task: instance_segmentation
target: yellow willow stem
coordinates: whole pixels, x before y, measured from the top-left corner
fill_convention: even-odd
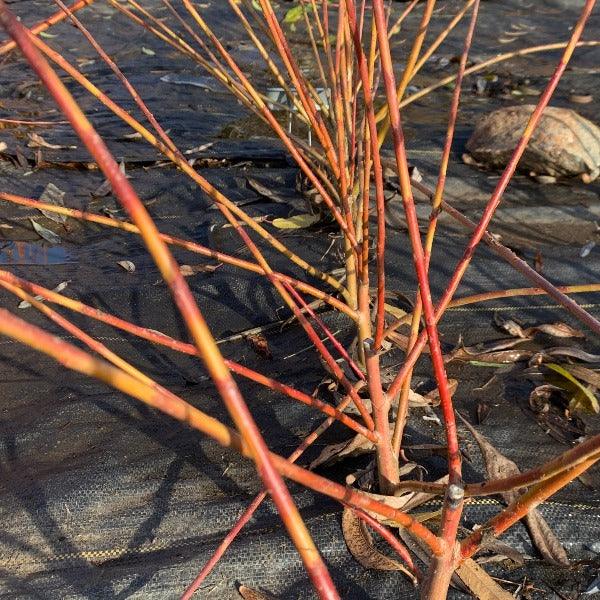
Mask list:
[[[147,385],[128,374],[70,344],[51,335],[43,330],[16,317],[4,309],[0,309],[0,334],[5,335],[49,356],[67,368],[100,380],[114,388],[153,407],[213,439],[223,446],[232,448],[246,457],[250,457],[250,450],[239,434],[216,419],[194,407],[176,396],[166,396],[161,389]],[[282,474],[302,485],[352,506],[376,513],[405,527],[428,546],[435,555],[442,553],[443,545],[435,535],[409,515],[380,502],[361,492],[343,486],[293,464],[277,454],[270,453],[271,458]]]
[[[401,78],[397,85],[396,94],[398,99],[401,100],[408,85],[414,74],[414,68],[420,52],[436,2],[436,0],[427,0],[420,24],[416,35]],[[391,123],[387,115],[385,121],[378,134],[378,138],[379,146],[381,147],[388,133]]]
[[[228,209],[288,259],[314,277],[327,283],[346,297],[347,293],[343,285],[331,276],[320,271],[295,254],[219,191],[191,167],[187,161],[182,160],[165,146],[149,131],[145,127],[109,98],[60,55],[40,40],[34,37],[33,41],[40,50],[61,68],[71,76],[91,94],[144,138],[149,143],[156,148],[183,171],[187,175],[216,203]]]
[[[326,567],[281,476],[274,467],[265,442],[234,380],[178,266],[160,235],[153,221],[131,185],[104,143],[57,75],[31,41],[36,39],[21,25],[4,3],[0,0],[0,22],[9,35],[13,38],[40,79],[112,185],[113,191],[141,231],[143,240],[171,291],[174,300],[205,365],[228,411],[249,447],[259,475],[268,488],[284,524],[300,555],[307,571],[322,598],[338,598]]]

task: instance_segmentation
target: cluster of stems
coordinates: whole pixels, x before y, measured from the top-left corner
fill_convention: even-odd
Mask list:
[[[526,49],[469,67],[469,54],[480,10],[480,0],[468,0],[427,46],[425,42],[437,9],[436,0],[411,0],[395,20],[385,0],[299,1],[313,66],[310,73],[300,67],[292,38],[269,0],[227,0],[228,6],[258,51],[273,82],[287,100],[275,107],[267,90],[257,88],[213,30],[202,8],[189,0],[161,0],[170,18],[159,18],[136,0],[107,0],[115,9],[202,67],[277,135],[295,162],[315,202],[311,210],[337,226],[343,259],[343,277],[323,271],[286,246],[269,226],[251,216],[196,171],[121,70],[75,14],[93,1],[80,0],[69,6],[57,0],[57,13],[27,30],[0,0],[0,23],[11,38],[0,46],[0,55],[18,47],[107,178],[131,221],[121,221],[0,191],[0,201],[43,210],[140,236],[155,262],[189,331],[190,343],[176,339],[101,311],[1,269],[0,286],[25,300],[89,349],[85,352],[0,308],[0,332],[52,357],[69,368],[90,375],[180,421],[253,460],[264,487],[182,597],[191,598],[265,498],[271,497],[321,599],[339,598],[335,585],[283,479],[287,478],[337,500],[382,535],[420,581],[422,598],[444,598],[454,570],[479,549],[484,536],[497,536],[600,459],[600,435],[592,438],[544,465],[516,476],[464,485],[454,409],[438,335],[438,323],[448,308],[510,296],[548,294],[595,333],[600,333],[600,323],[576,303],[568,294],[600,290],[600,284],[557,287],[497,241],[487,230],[522,155],[577,45],[598,43],[579,41],[596,0],[587,0],[567,41]],[[342,394],[338,406],[224,357],[169,248],[177,247],[265,278],[306,334]],[[471,221],[448,203],[444,190],[465,76],[511,56],[559,48],[564,51],[478,223]],[[118,164],[55,71],[55,66],[69,76],[195,183],[213,202],[249,252],[249,260],[160,232]],[[51,305],[79,313],[166,348],[198,357],[211,377],[236,427],[230,428],[163,387],[63,316]],[[335,422],[374,443],[379,489],[384,495],[408,488],[443,496],[441,523],[436,533],[406,513],[353,488],[343,486],[295,464],[309,446]],[[400,481],[399,466],[413,369],[426,347],[439,394],[447,447],[448,483]],[[434,190],[411,179],[403,131],[401,108],[450,81],[455,83],[448,112],[448,126]],[[271,452],[237,386],[237,375],[322,413],[326,420],[287,458]],[[403,317],[386,301],[386,198],[382,148],[387,142],[392,152],[395,182],[399,185],[418,286],[413,313]],[[139,109],[140,119],[114,101],[37,34],[67,18],[118,78]],[[471,297],[453,297],[481,240],[533,283],[531,288],[491,291]],[[434,302],[429,285],[430,262],[441,210],[466,227],[470,237],[441,298]],[[466,33],[456,73],[408,97],[409,85],[433,53],[462,23]],[[524,494],[461,542],[457,537],[465,497],[524,489]],[[410,326],[401,366],[390,385],[382,383],[381,355],[402,325]],[[422,578],[408,550],[375,517],[396,521],[428,549],[431,559]],[[352,326],[357,340],[355,354],[341,344],[319,315],[323,307],[345,314]],[[423,8],[416,33],[405,56],[393,58],[390,41],[408,16]],[[415,186],[430,197],[432,212],[423,241],[413,196]],[[265,247],[282,254],[303,278],[274,270],[265,256]],[[282,111],[290,111],[299,131],[311,130],[311,142],[280,124]],[[352,403],[360,416],[354,419],[343,411]],[[395,420],[390,422],[392,404],[398,405]]]

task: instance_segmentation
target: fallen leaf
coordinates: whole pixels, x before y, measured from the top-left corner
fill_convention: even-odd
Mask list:
[[[29,132],[27,135],[29,139],[27,146],[31,148],[37,148],[60,149],[76,149],[78,146],[68,145],[62,145],[52,144],[48,142],[40,135],[34,132]]]
[[[555,347],[542,350],[534,355],[532,358],[532,362],[536,364],[541,364],[547,356],[567,356],[575,358],[584,362],[593,363],[600,362],[600,355],[587,353],[581,349],[574,346],[569,346],[567,347]]]
[[[194,153],[201,152],[208,149],[214,145],[214,142],[210,142],[192,148],[185,151],[184,154],[188,155]]]
[[[375,548],[372,536],[365,523],[357,516],[353,510],[349,508],[345,508],[342,517],[342,528],[344,539],[349,550],[353,557],[363,566],[368,569],[383,571],[400,571],[407,575],[416,586],[417,582],[415,576],[400,562],[382,553]]]
[[[123,260],[116,263],[128,272],[132,273],[135,272],[136,268],[135,264],[131,261],[127,260]]]
[[[309,227],[319,221],[319,217],[320,216],[306,213],[305,214],[295,215],[288,218],[277,218],[272,221],[273,226],[279,229],[300,229]]]
[[[238,592],[244,600],[274,600],[274,597],[270,595],[244,585],[239,585]]]
[[[457,576],[478,600],[514,600],[514,597],[489,576],[484,569],[471,559],[466,559],[456,570]]]
[[[524,518],[534,544],[542,556],[551,563],[563,565],[569,565],[569,561],[566,553],[560,542],[537,509],[533,508]],[[481,434],[476,431],[467,420],[458,413],[461,420],[478,444],[485,464],[487,475],[490,480],[501,479],[520,474],[520,469],[514,462],[503,455]],[[507,504],[514,502],[519,496],[519,492],[515,491],[501,493],[502,497]]]
[[[491,406],[487,403],[482,401],[477,404],[476,411],[477,418],[478,424],[482,424],[484,422],[491,411]]]
[[[268,187],[262,184],[258,181],[252,178],[247,178],[247,183],[248,187],[260,195],[274,202],[279,203],[286,203],[286,201],[279,195],[274,192]]]
[[[222,263],[217,264],[195,265],[188,265],[186,264],[180,265],[180,270],[181,274],[185,277],[189,277],[194,275],[198,273],[211,273],[215,271]]]
[[[58,293],[62,291],[67,287],[71,280],[67,280],[58,284],[52,291]],[[31,304],[25,300],[24,300],[18,305],[18,309],[25,309],[31,307]],[[46,300],[41,296],[37,295],[33,298],[39,302],[43,302]]]
[[[588,256],[596,245],[596,241],[590,241],[581,248],[579,255],[582,259]]]
[[[47,241],[52,244],[61,244],[61,238],[54,232],[37,223],[34,219],[30,218],[30,220],[34,229],[38,234],[41,237]]]
[[[45,188],[39,198],[40,202],[64,207],[64,199],[65,193],[52,183],[49,183]],[[64,215],[40,209],[41,213],[48,218],[57,223],[64,223],[67,219],[66,215]]]
[[[105,179],[102,184],[95,189],[91,194],[94,197],[103,197],[108,195],[112,190],[112,186],[109,180]]]
[[[528,329],[527,331],[535,331],[544,333],[553,337],[564,338],[583,338],[585,337],[584,333],[562,322],[556,322],[554,323],[537,325]]]
[[[255,352],[260,356],[269,360],[273,358],[267,339],[261,334],[256,334],[254,335],[248,335],[247,339]]]
[[[525,333],[523,329],[517,322],[512,319],[503,319],[498,313],[494,313],[494,321],[497,326],[501,329],[506,332],[513,337],[524,338],[528,337]]]
[[[309,467],[311,470],[319,466],[326,464],[332,464],[348,457],[358,456],[372,452],[375,448],[375,444],[360,434],[357,434],[349,440],[336,444],[327,445],[321,452],[317,458],[312,461]]]
[[[135,132],[123,135],[122,139],[130,141],[135,140],[139,140],[143,139],[143,137],[140,132],[135,131]]]
[[[289,9],[284,15],[283,22],[287,24],[295,24],[303,18],[304,12],[304,5],[300,4]]]
[[[439,389],[435,387],[435,389],[427,393],[425,397],[429,402],[430,405],[434,407],[440,405],[440,400]],[[455,379],[448,379],[448,388],[451,398],[455,393],[458,386],[458,381]]]
[[[561,377],[555,381],[556,378],[551,378],[550,383],[555,383],[569,394],[569,406],[570,410],[575,410],[579,409],[592,414],[596,414],[600,412],[600,405],[595,395],[591,389],[583,385],[568,369],[567,365],[562,366],[555,363],[547,363],[545,366]]]

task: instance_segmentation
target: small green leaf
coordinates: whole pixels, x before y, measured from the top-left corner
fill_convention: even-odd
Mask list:
[[[304,11],[304,7],[301,5],[297,5],[287,11],[284,17],[283,22],[286,24],[295,24],[303,18]]]
[[[590,388],[585,386],[577,379],[563,366],[553,363],[549,363],[544,365],[562,377],[557,384],[570,395],[569,408],[572,410],[580,409],[586,412],[596,414],[600,412],[600,405],[596,397]]]
[[[57,37],[58,34],[53,34],[43,31],[39,33],[40,37],[44,38],[49,39]]]
[[[148,48],[142,46],[141,51],[146,55],[150,56],[154,56],[155,54],[156,53],[152,50]]]
[[[279,229],[299,229],[306,228],[314,224],[319,220],[319,215],[307,214],[303,214],[295,215],[289,218],[277,218],[272,221],[272,224]]]

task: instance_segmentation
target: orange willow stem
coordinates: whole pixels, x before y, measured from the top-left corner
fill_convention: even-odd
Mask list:
[[[360,34],[356,20],[356,8],[353,0],[346,0],[348,22],[353,41],[364,97],[370,149],[366,154],[372,157],[375,184],[378,226],[377,251],[378,286],[376,340],[371,339],[369,299],[368,254],[368,221],[363,221],[364,251],[359,294],[360,334],[359,340],[363,345],[369,390],[371,398],[376,429],[380,437],[377,447],[378,474],[383,493],[396,485],[399,478],[397,459],[392,452],[388,417],[390,406],[388,397],[384,395],[381,384],[379,358],[378,354],[380,347],[382,328],[383,306],[385,299],[384,259],[385,231],[385,223],[382,167],[379,152],[371,83],[367,62],[362,46]],[[363,213],[368,220],[370,161],[364,165]]]
[[[353,247],[357,245],[353,234],[349,229],[343,217],[330,196],[314,173],[310,168],[296,147],[287,135],[266,104],[228,52],[198,12],[188,0],[183,0],[185,6],[203,32],[212,42],[246,90],[254,103],[260,110],[266,120],[281,140],[296,162],[315,187],[340,227],[349,240]],[[310,107],[314,108],[314,103],[309,98],[308,105],[304,102],[305,96],[299,95],[309,116],[311,115]],[[318,130],[316,123],[314,127]]]
[[[76,219],[83,220],[114,228],[133,234],[140,235],[140,229],[131,223],[96,214],[41,202],[36,200],[0,191],[0,200],[68,216]],[[228,254],[216,251],[194,242],[161,233],[160,237],[167,244],[176,246],[197,254],[246,270],[262,275],[266,275],[266,271],[259,265]],[[351,309],[343,302],[311,285],[278,272],[271,272],[273,277],[294,287],[330,305],[337,310],[345,314],[355,322],[358,318],[356,312]]]
[[[117,76],[151,123],[163,141],[179,160],[185,162],[184,158],[170,138],[157,122],[152,114],[140,97],[136,90],[130,83],[117,66],[106,54],[100,46],[91,35],[76,18],[73,14],[71,17],[76,26],[81,30],[86,38]],[[292,300],[282,287],[280,282],[276,279],[271,279],[269,276],[272,271],[263,255],[257,247],[230,212],[225,206],[219,205],[219,208],[225,217],[234,228],[254,257],[259,265],[264,269],[267,276],[273,283],[275,288],[279,291],[284,301],[294,312],[295,308]],[[54,0],[58,3],[66,10],[61,0]],[[138,6],[133,0],[129,1]]]
[[[502,290],[498,290],[456,298],[450,302],[449,309],[461,307],[467,305],[512,297],[526,296],[549,295],[545,289],[537,287],[530,287],[528,288],[515,288]],[[600,291],[600,283],[592,283],[588,284],[583,284],[560,286],[556,286],[557,290],[565,294],[583,293],[596,292]]]
[[[32,42],[43,52],[111,111],[162,153],[195,182],[217,205],[228,209],[288,259],[314,277],[326,282],[345,295],[347,290],[334,278],[320,271],[292,252],[283,244],[209,183],[206,179],[194,170],[186,160],[182,160],[165,146],[159,140],[128,113],[110,99],[59,54],[46,45],[43,41],[33,37]]]
[[[139,326],[69,298],[38,285],[22,279],[8,272],[0,270],[0,285],[7,285],[17,289],[25,290],[38,295],[47,300],[114,327],[151,342],[188,355],[199,356],[197,348],[192,344],[182,342],[162,333]],[[375,434],[338,409],[312,396],[251,369],[229,359],[225,359],[225,363],[231,371],[265,387],[285,395],[308,406],[310,406],[335,419],[357,433],[363,435],[375,443],[378,439]]]
[[[460,545],[460,561],[468,558],[478,551],[484,538],[489,539],[497,537],[556,492],[563,488],[593,465],[600,459],[600,454],[569,469],[544,482],[538,484],[509,505],[506,509],[486,523],[462,541]]]
[[[447,309],[473,303],[507,297],[526,295],[549,295],[571,314],[596,333],[600,335],[600,322],[565,294],[600,291],[598,284],[587,284],[567,286],[555,286],[507,247],[501,244],[487,229],[481,238],[491,249],[532,282],[537,283],[539,287],[529,288],[519,288],[489,292],[452,300],[447,305]],[[472,231],[476,230],[477,224],[472,221],[446,201],[441,201],[441,208],[455,220]],[[410,317],[404,316],[391,323],[384,333],[384,337],[388,335],[407,322]],[[416,356],[412,358],[412,350],[406,360],[414,365],[424,347],[426,334],[422,333],[418,339],[419,350]],[[414,182],[414,186],[433,199],[433,192],[426,186],[420,183]],[[441,315],[436,317],[439,321]]]
[[[148,385],[99,359],[94,358],[78,348],[16,317],[4,309],[0,309],[0,333],[19,341],[51,357],[64,366],[83,374],[94,377],[193,428],[207,435],[222,445],[233,449],[247,457],[251,456],[249,447],[239,434],[216,419],[194,407],[178,397],[167,397],[160,389]],[[441,541],[425,527],[407,514],[380,502],[354,489],[345,487],[291,463],[277,454],[270,453],[271,460],[282,475],[311,489],[354,507],[373,512],[400,524],[425,543],[436,556],[444,550]]]
[[[470,75],[474,73],[482,71],[493,65],[510,59],[537,53],[563,49],[567,47],[568,42],[562,42],[529,47],[515,51],[497,55],[489,59],[476,64],[466,69],[465,75]],[[401,100],[399,108],[402,108],[416,101],[432,92],[453,82],[456,80],[456,75],[450,75],[424,88]],[[575,47],[595,47],[600,45],[600,40],[578,41]]]
[[[167,246],[161,239],[154,223],[132,187],[105,145],[59,78],[33,44],[29,33],[0,0],[0,23],[20,48],[33,69],[38,75],[110,182],[116,195],[141,231],[142,237],[171,291],[175,302],[201,355],[206,367],[230,414],[248,445],[259,474],[270,492],[286,527],[303,561],[314,586],[322,598],[338,598],[334,585],[314,543],[280,475],[274,467],[264,440],[227,367],[188,286]]]
[[[587,21],[595,4],[595,0],[586,0],[581,16],[573,30],[568,43],[555,71],[530,118],[521,138],[493,193],[458,265],[443,295],[436,308],[435,316],[436,322],[440,319],[452,298],[469,265],[476,248],[485,234],[491,220],[513,175],[530,138],[538,124],[544,109],[547,105],[570,59]],[[423,332],[412,351],[407,355],[405,363],[388,390],[389,394],[393,395],[398,392],[409,370],[413,366],[426,342],[427,334]],[[596,331],[600,333],[600,324],[569,298],[565,297],[561,303],[570,306],[569,310],[581,318],[586,318],[586,322]],[[540,276],[544,283],[538,282],[541,287],[545,286],[545,280]],[[551,294],[556,297],[556,289]]]
[[[555,458],[539,466],[513,476],[465,485],[465,497],[484,496],[493,495],[513,491],[546,481],[564,471],[596,457],[600,454],[600,433],[564,452]],[[405,490],[420,491],[437,495],[444,494],[447,485],[438,483],[406,480],[397,485],[397,490]]]
[[[69,17],[72,22],[81,32],[89,43],[117,77],[146,117],[165,145],[182,159],[183,157],[171,139],[157,121],[153,114],[149,109],[136,90],[113,60],[108,55],[87,29],[68,7],[60,0],[53,0]]]
[[[317,134],[326,154],[335,177],[339,177],[343,165],[339,165],[333,144],[325,125],[308,93],[304,77],[300,71],[288,46],[286,38],[280,26],[271,4],[270,0],[258,0],[262,9],[262,13],[271,33],[273,41],[286,68],[292,82]],[[182,0],[186,3],[190,0]]]
[[[64,20],[67,16],[63,10],[59,10],[50,17],[39,22],[35,25],[29,28],[29,30],[33,35],[37,35],[52,26]],[[95,0],[78,0],[68,7],[69,12],[75,12],[91,4]],[[4,55],[11,51],[16,47],[16,43],[12,40],[8,40],[0,45],[0,56]]]
[[[254,499],[244,512],[238,519],[230,531],[221,542],[211,557],[206,563],[198,575],[185,591],[180,600],[189,600],[202,583],[214,568],[239,533],[252,517],[267,496],[267,492],[262,490]],[[288,458],[289,462],[296,462],[305,451],[309,447],[336,421],[329,417],[307,436]],[[342,411],[351,403],[351,399],[348,394],[338,405],[338,410]]]
[[[424,247],[425,260],[427,272],[429,272],[431,253],[438,218],[438,214],[444,191],[449,160],[458,113],[463,78],[477,20],[479,7],[479,0],[475,0],[471,18],[460,60],[456,84],[451,103],[445,143],[442,155],[436,189],[432,203],[432,210]],[[400,451],[402,438],[408,412],[409,397],[412,374],[412,369],[407,375],[403,385],[398,404],[397,416],[392,441],[392,447],[397,455]],[[411,350],[417,340],[422,312],[422,304],[420,295],[417,295],[411,326],[411,330],[407,352]]]
[[[396,98],[401,99],[413,75],[414,67],[417,61],[431,18],[437,0],[427,0],[419,26],[401,78],[397,86],[396,93]],[[388,106],[384,123],[379,133],[379,145],[382,145],[391,125],[390,110]],[[380,53],[383,51],[380,45]],[[398,104],[395,104],[392,112]]]

